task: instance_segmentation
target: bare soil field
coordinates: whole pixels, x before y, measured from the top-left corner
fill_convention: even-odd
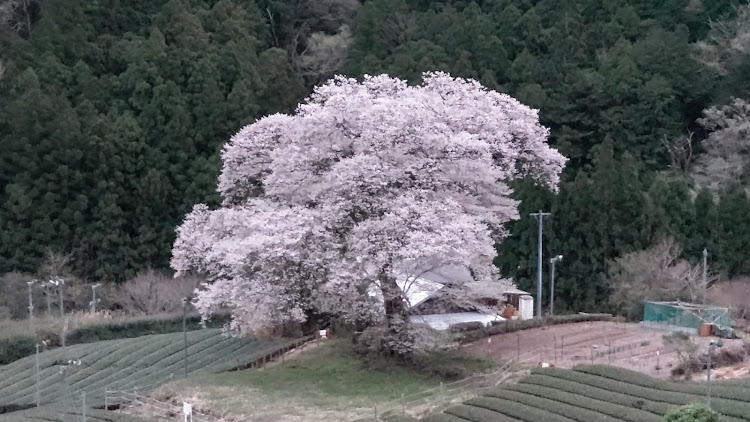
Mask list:
[[[546,363],[557,367],[568,368],[584,363],[605,364],[622,367],[664,379],[669,378],[672,367],[678,364],[676,353],[672,348],[664,343],[662,336],[668,332],[645,328],[637,324],[599,321],[558,325],[525,330],[514,333],[500,334],[462,346],[462,352],[470,356],[485,357],[500,359],[518,359],[522,362],[532,364]],[[694,337],[693,341],[699,345],[699,351],[705,351],[711,338],[707,337]],[[725,340],[725,347],[740,347],[742,340]],[[739,375],[743,371],[735,371]]]

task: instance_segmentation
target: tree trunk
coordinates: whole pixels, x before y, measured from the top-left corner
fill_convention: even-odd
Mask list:
[[[383,340],[384,350],[383,351],[387,356],[399,359],[407,359],[413,350],[413,339],[409,332],[408,327],[407,308],[403,297],[403,293],[396,282],[395,278],[383,271],[379,277],[379,281],[384,300],[384,306],[387,329]]]

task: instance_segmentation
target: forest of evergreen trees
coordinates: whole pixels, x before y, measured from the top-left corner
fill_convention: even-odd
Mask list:
[[[291,111],[316,85],[339,72],[355,77],[383,72],[415,83],[426,70],[444,70],[455,76],[475,78],[489,88],[505,92],[540,110],[541,122],[551,128],[551,143],[571,160],[556,194],[525,180],[514,184],[522,218],[511,225],[511,236],[498,247],[497,265],[523,289],[535,291],[537,223],[528,214],[540,209],[553,212],[545,227],[545,256],[564,254],[564,262],[558,266],[556,310],[601,311],[609,296],[608,268],[616,257],[647,248],[659,237],[669,235],[683,246],[683,258],[697,263],[705,246],[713,269],[731,278],[750,274],[750,199],[746,191],[750,128],[750,71],[750,15],[741,3],[713,0],[274,0],[0,0],[0,249],[0,272],[36,272],[47,249],[72,256],[71,272],[85,280],[120,282],[147,268],[168,269],[175,227],[196,202],[217,203],[216,183],[221,147],[240,127],[266,114]]]

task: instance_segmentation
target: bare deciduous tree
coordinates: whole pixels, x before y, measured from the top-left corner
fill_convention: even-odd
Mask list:
[[[735,98],[729,104],[719,107],[714,106],[704,111],[704,117],[697,121],[712,133],[702,144],[706,152],[697,160],[693,170],[693,176],[698,184],[706,186],[715,191],[735,183],[745,181],[750,174],[750,125],[750,103],[742,99]]]
[[[609,282],[612,292],[610,299],[611,303],[619,312],[632,319],[639,318],[642,314],[643,300],[667,300],[688,299],[694,302],[704,297],[705,287],[715,281],[715,276],[708,277],[705,284],[702,279],[702,267],[693,265],[679,258],[681,254],[681,247],[672,238],[668,237],[662,239],[646,250],[633,252],[616,259],[610,267]]]
[[[339,32],[341,27],[353,17],[361,6],[359,0],[292,0],[283,3],[283,8],[266,8],[265,12],[269,20],[271,34],[275,46],[286,50],[291,60],[295,65],[299,65],[299,60],[303,51],[307,49],[312,35],[318,33],[330,36]]]
[[[706,66],[720,75],[728,74],[727,63],[734,60],[738,57],[746,55],[750,53],[750,5],[742,5],[737,8],[736,18],[725,21],[711,21],[711,29],[706,39],[697,43],[699,50],[699,60]]]
[[[134,314],[143,314],[150,315],[176,312],[182,309],[184,298],[193,292],[200,282],[198,278],[187,277],[172,278],[152,270],[148,270],[139,274],[134,278],[124,283],[119,290],[119,302],[127,312]]]
[[[733,315],[733,319],[737,320],[739,319],[750,320],[750,278],[743,278],[714,284],[708,291],[708,297],[712,304],[729,307]]]
[[[696,359],[698,351],[698,345],[691,340],[689,335],[679,332],[674,333],[663,336],[664,343],[672,347],[678,359],[678,368],[683,368],[685,380],[689,380],[692,376],[693,368],[692,362]]]
[[[0,0],[0,21],[24,38],[30,38],[31,34],[34,17],[38,12],[38,3],[33,0]]]
[[[338,33],[331,35],[327,35],[322,32],[313,33],[308,40],[307,49],[299,56],[299,66],[304,74],[312,85],[316,85],[328,79],[341,69],[344,63],[351,40],[351,33],[348,27],[345,25],[339,29]]]
[[[49,279],[68,276],[70,272],[69,269],[73,254],[69,253],[64,253],[47,248],[44,255],[44,260],[38,271],[38,276],[45,279]]]
[[[672,168],[676,171],[687,173],[690,171],[690,166],[693,156],[693,140],[694,132],[688,131],[686,135],[671,139],[671,140],[664,136],[662,140],[662,143],[666,148],[670,158]]]

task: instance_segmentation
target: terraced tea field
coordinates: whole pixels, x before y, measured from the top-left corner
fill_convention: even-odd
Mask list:
[[[494,390],[424,419],[429,422],[503,422],[507,421],[546,422],[662,422],[664,414],[673,406],[705,401],[705,387],[699,383],[671,383],[628,370],[611,366],[588,365],[572,369],[540,368],[532,370],[532,374],[514,384]],[[750,421],[750,382],[736,380],[728,383],[716,382],[712,389],[712,408],[725,416],[723,420],[727,422]]]
[[[82,413],[80,409],[67,411],[62,419],[60,416],[60,411],[58,406],[53,405],[43,406],[44,407],[30,409],[11,413],[4,415],[0,415],[0,419],[4,422],[39,422],[62,421],[66,419],[69,421],[77,421],[82,419]],[[87,422],[147,422],[146,420],[115,412],[98,409],[88,409],[86,412],[86,418]]]
[[[172,379],[183,377],[184,372],[183,333],[174,333],[100,342],[55,349],[39,354],[39,398],[42,405],[56,403],[79,403],[82,393],[86,393],[87,406],[100,407],[104,405],[104,388],[111,390],[131,390],[136,389],[140,392],[156,387]],[[282,342],[262,342],[245,338],[225,338],[219,329],[205,329],[188,333],[188,372],[194,375],[198,373],[216,373],[252,362],[285,346]],[[0,412],[31,407],[36,403],[36,357],[30,356],[0,368]],[[60,370],[60,364],[72,360],[80,360],[80,366],[71,366],[64,376]],[[14,413],[1,416],[2,421],[13,420]]]

